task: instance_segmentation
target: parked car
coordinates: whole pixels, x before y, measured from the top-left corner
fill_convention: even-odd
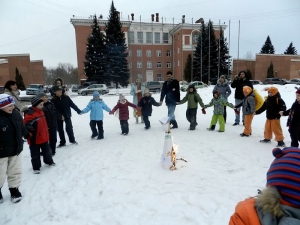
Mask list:
[[[77,91],[81,88],[80,85],[73,85],[71,89],[73,93],[74,92],[79,92]]]
[[[253,84],[251,85],[257,85],[264,84],[259,80],[251,80],[249,81]]]
[[[192,81],[194,82],[190,82],[188,85],[184,85],[180,88],[182,92],[183,91],[187,91],[189,85],[195,85],[193,86],[197,89],[207,87],[207,84],[203,83],[205,82],[199,81]]]
[[[264,82],[262,83],[265,84],[278,84],[282,85],[286,84],[286,81],[282,80],[284,79],[276,78],[266,78]]]
[[[79,95],[87,95],[91,94],[95,91],[98,91],[101,95],[109,93],[109,90],[107,86],[105,85],[107,84],[93,84],[85,88],[79,89],[78,92]]]
[[[150,92],[160,92],[162,88],[162,84],[158,81],[148,81],[146,82],[145,83],[145,87],[149,89]]]
[[[86,82],[83,84],[83,88],[85,88],[94,84],[98,84],[97,83],[96,81],[88,81],[90,82]]]
[[[0,94],[2,94],[6,91],[5,90],[4,86],[0,86]]]
[[[45,92],[44,85],[40,84],[30,84],[26,90],[26,95],[35,95],[42,92]]]
[[[179,81],[179,84],[182,85],[188,85],[188,82],[186,81]]]
[[[300,79],[291,79],[289,82],[289,84],[295,84],[300,85]]]

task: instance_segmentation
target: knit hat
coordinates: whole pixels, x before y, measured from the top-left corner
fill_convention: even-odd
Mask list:
[[[48,95],[46,93],[42,92],[39,93],[35,96],[38,98],[46,97]]]
[[[100,97],[100,95],[98,91],[94,91],[93,94],[93,98]]]
[[[31,103],[33,107],[35,107],[41,103],[42,102],[44,101],[42,99],[37,97],[33,97],[31,100]]]
[[[280,193],[283,200],[288,203],[300,209],[300,153],[300,149],[295,147],[289,147],[282,150],[279,148],[275,148],[272,152],[275,158],[270,167],[267,173],[267,186],[277,187],[276,188]]]
[[[243,89],[243,93],[247,95],[248,95],[252,92],[252,88],[248,86],[244,86]]]
[[[300,89],[297,89],[296,94],[300,94]]]
[[[269,92],[270,94],[271,92],[271,96],[273,96],[277,94],[278,93],[278,89],[276,87],[272,86],[268,88],[264,88],[264,90]]]
[[[55,92],[59,90],[62,90],[62,88],[56,85],[55,85],[52,87],[52,91]]]
[[[13,98],[14,97],[9,96],[11,95],[5,94],[0,94],[0,109],[2,109],[14,104],[15,104],[15,102]]]

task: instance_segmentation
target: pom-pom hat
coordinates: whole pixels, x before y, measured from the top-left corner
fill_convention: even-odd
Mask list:
[[[0,94],[0,109],[6,108],[7,107],[11,105],[14,105],[15,103],[14,98],[7,94]]]

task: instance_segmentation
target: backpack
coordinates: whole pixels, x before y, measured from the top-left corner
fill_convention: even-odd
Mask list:
[[[253,92],[255,96],[254,99],[255,97],[255,111],[256,111],[261,108],[264,103],[264,99],[262,97],[255,88],[254,90],[253,88]]]

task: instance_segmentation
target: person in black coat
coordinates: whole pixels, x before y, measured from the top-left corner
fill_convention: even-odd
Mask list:
[[[160,106],[161,105],[157,102],[155,100],[151,95],[148,89],[145,89],[144,95],[138,103],[138,106],[142,108],[142,114],[145,125],[145,128],[146,130],[150,128],[150,125],[149,116],[151,116],[152,112],[152,105],[156,106]]]
[[[240,71],[238,75],[236,75],[231,85],[232,88],[235,88],[235,105],[239,105],[243,100],[244,99],[243,88],[245,86],[249,86],[253,91],[253,86],[249,79],[247,74],[246,71]],[[238,125],[240,122],[240,114],[238,113],[236,113],[235,118],[235,123],[232,125],[234,126]],[[244,124],[244,114],[242,117],[242,121]],[[236,109],[239,112],[241,108],[240,107]]]
[[[22,136],[27,139],[31,136],[28,131],[23,124],[23,120],[18,110],[17,111],[14,107],[15,102],[13,98],[7,94],[0,94],[0,202],[1,204],[3,201],[1,190],[7,177],[8,186],[11,194],[11,201],[15,203],[21,200],[22,196],[18,189],[21,184],[22,170],[22,163],[21,154],[23,147],[24,142]]]
[[[57,121],[57,127],[60,139],[60,144],[56,147],[59,148],[66,145],[66,141],[63,126],[64,121],[66,125],[66,131],[68,135],[70,144],[78,144],[75,140],[72,123],[71,118],[71,108],[72,108],[79,114],[81,114],[81,110],[74,104],[70,97],[64,94],[62,94],[62,90],[61,87],[57,86],[53,86],[51,91],[55,94],[51,100],[51,101],[54,105],[57,111],[58,120]]]
[[[164,99],[165,97],[165,101],[168,108],[168,116],[170,119],[170,124],[174,125],[171,128],[171,129],[178,128],[178,125],[174,115],[176,107],[176,102],[180,102],[180,90],[179,81],[175,79],[173,79],[173,75],[171,71],[168,71],[166,75],[167,79],[168,80],[164,82],[163,85],[160,98],[160,104],[161,106]]]

